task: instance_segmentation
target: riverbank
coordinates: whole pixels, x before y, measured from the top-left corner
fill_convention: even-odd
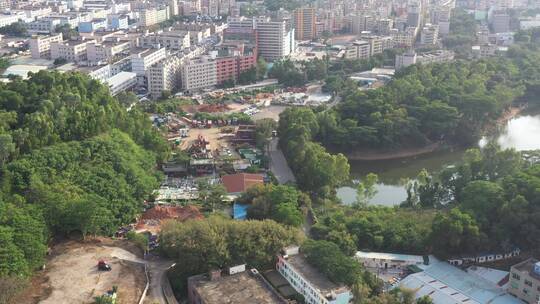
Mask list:
[[[417,156],[434,152],[441,148],[441,142],[437,142],[425,146],[412,148],[402,148],[395,150],[388,151],[378,150],[357,150],[353,152],[345,153],[345,155],[349,160],[362,161],[387,160],[405,158]]]
[[[402,148],[394,150],[385,150],[367,149],[357,150],[352,152],[344,153],[344,154],[349,160],[356,161],[371,161],[390,160],[420,156],[438,151],[444,146],[442,142],[435,142],[422,147]],[[486,131],[490,132],[489,130],[495,128],[493,127],[504,125],[510,120],[521,114],[521,112],[527,107],[524,105],[522,106],[511,107],[501,115],[492,126],[488,126]]]

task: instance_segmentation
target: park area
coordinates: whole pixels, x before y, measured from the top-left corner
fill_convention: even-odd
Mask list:
[[[44,270],[35,275],[30,286],[21,296],[17,303],[65,304],[72,303],[93,303],[95,297],[103,295],[114,286],[118,287],[118,303],[138,303],[146,283],[146,278],[142,262],[134,252],[138,252],[138,249],[123,241],[115,241],[108,239],[99,239],[84,242],[68,241],[55,246],[52,251]],[[99,260],[105,260],[111,267],[111,271],[98,271],[97,264]]]

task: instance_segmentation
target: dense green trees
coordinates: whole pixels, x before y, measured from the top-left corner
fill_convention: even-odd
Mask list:
[[[304,216],[300,209],[301,206],[307,207],[310,203],[309,198],[292,186],[267,184],[269,185],[258,185],[250,188],[239,198],[239,202],[251,205],[248,209],[248,217],[252,219],[272,219],[280,223],[296,227],[301,226],[304,222]]]
[[[272,266],[276,255],[283,247],[293,244],[298,244],[302,242],[302,237],[299,230],[286,227],[269,220],[261,221],[232,221],[214,216],[204,220],[194,220],[183,223],[171,221],[163,225],[160,237],[162,250],[165,255],[177,261],[179,265],[172,270],[171,277],[176,290],[181,292],[185,290],[187,277],[206,272],[212,269],[220,269],[230,266],[247,263],[249,267],[264,269]]]
[[[476,32],[477,25],[473,14],[471,14],[462,9],[453,9],[450,21],[450,33],[442,40],[445,46],[457,52],[457,56],[467,56],[470,54],[472,45],[476,40]]]
[[[0,34],[17,37],[27,36],[27,29],[25,23],[21,21],[17,21],[19,22],[13,23],[11,24],[0,28]]]
[[[425,252],[430,244],[428,238],[431,231],[431,224],[435,214],[431,211],[414,211],[410,210],[380,207],[369,207],[361,209],[339,206],[329,210],[319,211],[319,222],[312,227],[311,235],[316,239],[335,241],[343,251],[349,254],[357,250],[390,251],[407,252],[421,254]],[[332,237],[334,233],[339,233],[339,238]]]
[[[284,85],[293,87],[297,86],[301,86],[305,84],[307,80],[305,72],[298,66],[296,66],[294,62],[288,59],[276,61],[269,72],[269,77],[273,78],[277,78],[279,83]]]
[[[86,234],[112,234],[118,226],[132,221],[141,210],[142,202],[159,183],[160,176],[155,172],[156,163],[167,157],[168,147],[143,113],[137,110],[127,112],[109,93],[107,88],[96,81],[82,75],[69,73],[63,74],[42,71],[25,80],[17,79],[0,85],[0,249],[0,279],[16,282],[41,265],[51,235],[75,232]]]
[[[349,171],[350,167],[345,156],[341,154],[333,155],[327,152],[324,147],[319,144],[312,141],[319,130],[319,124],[315,115],[311,109],[303,108],[290,108],[280,114],[279,126],[278,130],[280,138],[280,144],[288,160],[289,164],[292,168],[298,181],[300,188],[315,194],[325,195],[331,192],[335,187],[349,178]]]
[[[479,61],[470,63],[460,62],[456,63],[421,66],[413,66],[399,72],[395,79],[385,87],[376,90],[362,91],[356,90],[344,95],[344,102],[333,112],[325,114],[326,123],[321,125],[319,138],[326,145],[338,146],[343,149],[351,149],[363,146],[378,148],[418,145],[443,139],[465,144],[477,139],[485,125],[497,118],[505,108],[509,106],[515,98],[523,93],[523,87],[515,86],[511,80],[517,76],[515,66],[507,62]]]

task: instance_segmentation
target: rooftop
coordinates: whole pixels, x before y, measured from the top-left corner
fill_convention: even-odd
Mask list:
[[[197,290],[204,303],[211,304],[217,303],[222,304],[230,303],[241,304],[249,304],[254,303],[263,304],[286,303],[283,299],[278,296],[264,280],[259,274],[254,275],[245,271],[240,273],[220,277],[220,278],[210,281],[207,275],[200,275],[189,278]]]
[[[401,281],[400,286],[415,290],[417,298],[427,295],[432,299],[435,304],[465,303],[474,304],[517,304],[522,302],[508,294],[496,284],[477,274],[468,273],[445,262],[436,262],[421,272],[410,275]]]
[[[107,79],[107,82],[109,85],[114,87],[119,85],[131,79],[137,78],[136,77],[136,73],[122,71],[122,72],[119,73]]]
[[[522,262],[511,267],[518,270],[521,272],[528,272],[531,277],[536,279],[540,281],[540,273],[537,273],[533,270],[535,270],[535,265],[540,262],[539,260],[533,258],[529,258],[529,259]]]
[[[288,255],[287,261],[304,279],[310,282],[312,286],[320,291],[320,293],[324,295],[341,288],[343,286],[335,284],[331,281],[323,274],[317,269],[307,262],[303,254],[296,254],[294,255]]]
[[[222,181],[228,193],[234,193],[245,192],[249,188],[255,185],[259,184],[263,184],[264,182],[263,176],[261,174],[257,174],[237,173],[239,174],[226,175],[222,177]]]
[[[416,255],[398,254],[390,253],[368,252],[358,251],[355,255],[356,258],[369,259],[378,259],[398,261],[408,261],[418,263],[422,263],[425,261],[424,260],[423,256]]]

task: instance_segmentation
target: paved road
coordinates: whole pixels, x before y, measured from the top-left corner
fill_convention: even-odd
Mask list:
[[[161,259],[163,258],[155,258],[147,260],[147,264],[150,280],[149,290],[148,290],[146,299],[145,299],[144,303],[153,304],[157,303],[162,304],[178,304],[178,303],[172,292],[172,289],[168,280],[166,276],[166,271],[173,265],[172,261]]]
[[[270,169],[274,174],[281,185],[288,182],[296,182],[294,175],[292,171],[288,165],[284,155],[278,146],[279,138],[273,138],[270,142],[269,147],[270,165]]]

